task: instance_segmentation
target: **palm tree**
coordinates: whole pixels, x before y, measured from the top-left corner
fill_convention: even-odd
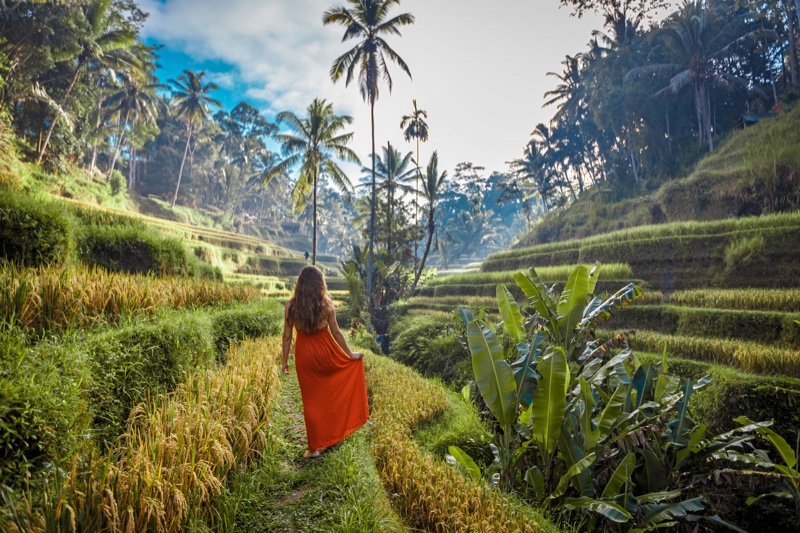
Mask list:
[[[375,227],[375,160],[376,154],[374,108],[379,95],[379,81],[382,77],[386,82],[391,93],[392,78],[388,68],[387,59],[392,61],[411,77],[410,71],[404,60],[396,53],[382,37],[384,35],[400,35],[399,27],[413,23],[415,19],[411,13],[405,13],[389,18],[387,13],[395,5],[399,5],[400,0],[346,0],[350,7],[336,6],[325,12],[323,16],[323,25],[340,24],[346,28],[342,42],[357,38],[362,39],[357,45],[335,60],[330,71],[331,78],[335,82],[345,75],[345,86],[349,85],[354,79],[356,67],[358,67],[358,83],[360,92],[364,100],[370,103],[372,154],[372,179],[368,276],[366,286],[367,296],[371,298]]]
[[[343,129],[353,121],[349,115],[335,115],[331,104],[322,99],[316,98],[306,109],[307,116],[301,119],[291,112],[283,112],[278,115],[278,122],[286,124],[293,133],[276,134],[276,139],[282,143],[282,154],[285,159],[275,165],[266,175],[265,181],[299,166],[300,173],[292,194],[293,204],[299,210],[303,209],[309,192],[313,195],[313,223],[312,264],[316,264],[317,240],[317,191],[320,177],[327,176],[339,190],[349,198],[352,187],[349,179],[334,160],[334,158],[356,163],[360,163],[359,158],[347,145],[352,139],[353,133],[342,133]]]
[[[655,94],[659,95],[669,92],[677,94],[688,85],[692,86],[698,125],[698,136],[700,144],[707,143],[710,151],[714,149],[711,116],[710,86],[714,85],[730,90],[736,88],[747,89],[747,81],[721,70],[734,45],[745,40],[765,35],[774,35],[774,32],[760,30],[743,33],[742,16],[731,17],[726,16],[724,24],[718,24],[716,11],[708,9],[703,0],[687,0],[679,11],[674,14],[667,26],[657,31],[654,35],[666,41],[672,54],[672,62],[642,66],[631,70],[625,78],[630,78],[640,75],[670,74],[671,78],[668,85]]]
[[[138,77],[127,77],[118,91],[107,98],[103,103],[103,107],[110,115],[118,115],[119,126],[116,136],[116,145],[108,172],[109,179],[114,169],[128,126],[140,121],[147,123],[155,124],[157,119],[157,109],[161,101],[156,93],[157,89],[166,89],[164,85],[157,83],[153,77],[145,83],[140,82]]]
[[[412,152],[408,153],[404,156],[388,142],[383,151],[383,157],[377,157],[376,168],[377,179],[381,182],[377,189],[386,191],[387,195],[388,220],[387,263],[392,263],[393,255],[393,220],[395,196],[395,192],[403,183],[408,182],[415,178],[415,168],[408,168],[411,162]]]
[[[421,276],[429,253],[436,226],[436,209],[442,189],[442,185],[447,177],[447,172],[445,171],[440,174],[438,168],[438,152],[434,151],[427,166],[425,175],[423,176],[421,194],[426,205],[422,207],[423,214],[427,216],[427,230],[428,236],[424,252],[409,294],[413,294]]]
[[[403,115],[400,127],[404,130],[404,138],[406,142],[410,142],[412,138],[416,140],[416,157],[415,161],[417,169],[417,176],[415,186],[415,223],[419,223],[418,211],[417,210],[419,181],[421,174],[419,163],[420,159],[419,148],[419,142],[427,142],[429,129],[425,121],[427,114],[426,110],[418,109],[416,99],[413,99],[413,105],[414,109],[411,115]],[[415,243],[414,256],[416,262],[417,252],[417,240],[415,237]]]
[[[208,96],[210,92],[218,89],[217,85],[213,83],[203,84],[204,71],[197,74],[190,70],[186,70],[176,79],[170,79],[169,83],[173,85],[172,97],[176,108],[176,117],[186,120],[187,137],[183,156],[180,168],[175,192],[172,203],[172,208],[176,204],[186,159],[195,124],[207,120],[210,105],[221,107],[222,103]]]
[[[136,65],[136,60],[127,50],[136,42],[136,34],[130,28],[120,29],[115,27],[113,0],[92,0],[82,7],[85,20],[88,27],[82,38],[75,42],[75,47],[67,56],[65,60],[76,61],[75,71],[66,91],[63,97],[63,102],[67,101],[84,67],[92,63],[96,63],[105,68],[115,64]],[[41,163],[58,120],[64,113],[59,113],[51,122],[44,141],[38,155],[37,164]]]

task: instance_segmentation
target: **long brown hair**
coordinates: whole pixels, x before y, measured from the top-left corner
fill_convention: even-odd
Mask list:
[[[329,298],[327,294],[327,286],[325,282],[323,272],[315,266],[310,265],[303,268],[298,277],[293,296],[288,302],[288,320],[301,331],[308,333],[313,332],[322,322],[329,307]]]

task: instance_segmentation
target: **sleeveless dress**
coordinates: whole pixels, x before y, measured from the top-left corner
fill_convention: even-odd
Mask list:
[[[318,450],[338,443],[365,424],[369,416],[368,409],[366,384],[363,361],[350,358],[334,339],[326,327],[308,334],[297,329],[295,354],[297,377],[300,385],[309,450]]]

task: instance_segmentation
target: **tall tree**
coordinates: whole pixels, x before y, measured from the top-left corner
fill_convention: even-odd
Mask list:
[[[121,64],[131,66],[135,64],[135,59],[129,52],[129,48],[135,43],[136,35],[132,28],[118,24],[119,18],[115,11],[112,0],[91,0],[82,7],[82,11],[87,27],[79,39],[74,42],[74,46],[60,54],[67,61],[75,62],[74,73],[63,97],[64,104],[72,92],[84,67],[91,63],[99,63],[102,67],[106,68]],[[53,132],[61,114],[57,114],[51,121],[43,144],[40,149],[36,164],[40,164],[47,149]]]
[[[442,185],[447,178],[447,171],[439,173],[438,164],[438,152],[434,151],[429,162],[424,176],[422,182],[423,185],[421,193],[426,205],[422,207],[423,212],[427,219],[427,240],[424,252],[415,276],[414,281],[410,289],[409,294],[413,294],[424,269],[436,228],[437,208],[442,189]]]
[[[176,110],[176,117],[186,121],[186,142],[178,176],[176,187],[172,202],[172,208],[176,205],[187,154],[195,125],[206,120],[209,114],[209,106],[221,107],[221,103],[209,96],[210,92],[217,90],[219,86],[210,82],[203,85],[203,78],[206,73],[202,71],[198,74],[190,70],[186,70],[176,79],[170,79],[169,83],[173,85],[172,97]]]
[[[418,209],[418,195],[419,181],[421,177],[420,160],[420,155],[419,150],[420,146],[420,142],[427,142],[429,130],[428,125],[425,120],[428,116],[426,111],[418,108],[416,98],[413,102],[414,111],[409,115],[403,115],[400,126],[404,131],[404,139],[409,143],[413,138],[416,142],[416,157],[415,162],[417,170],[417,176],[415,182],[415,224],[419,224]],[[417,255],[417,242],[415,238],[414,249],[415,262]]]
[[[335,6],[323,14],[323,25],[338,24],[346,27],[342,42],[352,39],[361,39],[358,44],[335,60],[330,71],[331,78],[335,82],[344,76],[346,86],[353,82],[358,67],[358,84],[362,98],[370,104],[372,152],[372,180],[369,255],[369,262],[366,289],[369,300],[371,296],[374,255],[375,199],[375,160],[376,152],[374,107],[379,95],[379,81],[382,77],[386,82],[391,93],[392,79],[388,66],[388,60],[394,62],[411,77],[410,69],[405,62],[389,45],[384,39],[384,35],[400,35],[400,26],[414,24],[414,16],[408,12],[389,18],[389,11],[395,5],[399,5],[400,0],[346,0],[349,7]]]
[[[275,135],[276,139],[282,143],[282,154],[284,159],[275,165],[267,174],[266,180],[300,166],[300,173],[292,193],[293,205],[301,211],[305,206],[307,196],[312,193],[313,219],[312,263],[316,265],[317,245],[317,195],[319,179],[323,176],[328,177],[333,184],[349,198],[352,187],[349,179],[336,162],[335,159],[356,163],[361,163],[354,151],[347,146],[352,139],[353,133],[342,133],[346,126],[352,123],[352,118],[347,115],[336,115],[333,110],[333,105],[318,97],[306,108],[306,117],[300,118],[291,112],[283,112],[278,115],[278,122],[286,124],[292,132]]]
[[[157,119],[159,105],[161,101],[155,91],[167,88],[152,78],[143,82],[135,76],[126,76],[119,90],[111,95],[104,101],[103,106],[107,113],[118,116],[118,129],[116,133],[116,144],[108,171],[109,180],[123,144],[128,126],[139,122],[155,124]]]
[[[737,88],[747,90],[747,81],[725,70],[725,61],[735,45],[748,39],[774,33],[760,30],[748,31],[742,23],[744,16],[730,16],[707,7],[703,0],[687,0],[678,12],[672,15],[667,26],[657,31],[653,36],[664,39],[671,53],[671,62],[647,65],[633,69],[628,76],[667,74],[671,76],[669,84],[656,94],[671,92],[677,94],[688,85],[692,87],[698,126],[699,144],[707,143],[710,151],[714,150],[710,88],[715,85],[730,90]]]
[[[415,168],[410,168],[412,153],[402,154],[388,142],[383,151],[383,157],[378,157],[376,163],[376,170],[377,178],[380,183],[376,188],[386,191],[387,199],[387,264],[391,264],[395,259],[392,236],[394,225],[393,215],[395,211],[395,194],[400,185],[416,178]]]

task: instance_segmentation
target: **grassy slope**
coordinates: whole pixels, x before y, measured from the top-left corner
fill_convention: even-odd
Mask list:
[[[533,231],[519,239],[522,246],[580,238],[636,226],[673,221],[708,220],[773,212],[797,210],[800,202],[800,106],[777,117],[765,120],[745,130],[734,132],[718,149],[701,160],[687,177],[668,181],[654,191],[644,192],[642,196],[615,201],[613,195],[598,191],[591,192],[566,209],[552,213]]]

